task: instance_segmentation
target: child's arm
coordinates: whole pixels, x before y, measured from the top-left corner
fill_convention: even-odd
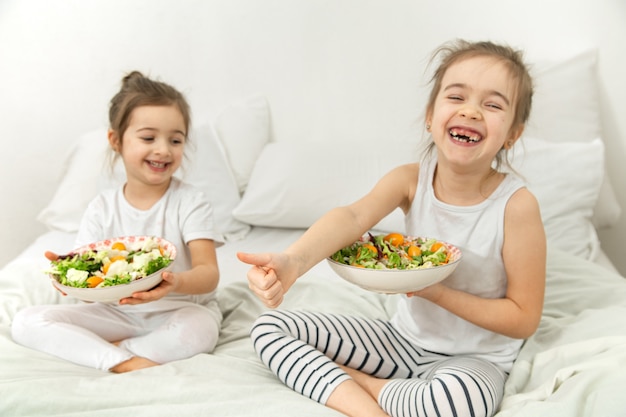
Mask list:
[[[238,259],[253,266],[247,274],[251,289],[269,308],[277,307],[282,301],[284,295],[297,279],[316,264],[337,250],[354,242],[386,215],[398,207],[407,211],[417,186],[419,164],[407,164],[394,169],[384,176],[367,195],[350,205],[333,209],[316,221],[301,237],[282,253],[263,253],[259,254],[237,253]]]
[[[190,270],[175,273],[171,272],[163,272],[163,281],[155,288],[149,291],[136,293],[131,297],[120,300],[120,304],[138,304],[157,300],[172,292],[184,294],[201,294],[210,292],[216,289],[219,281],[219,272],[214,241],[207,239],[199,239],[188,242],[188,246],[190,251],[192,266]]]
[[[526,189],[521,189],[512,196],[506,208],[504,230],[504,243],[502,253],[508,283],[505,297],[498,299],[487,299],[449,288],[442,284],[437,284],[412,294],[425,298],[476,325],[513,338],[527,338],[536,331],[541,317],[544,298],[546,267],[546,239],[538,204],[534,196]]]
[[[206,239],[199,239],[188,242],[188,246],[190,250],[192,268],[189,270],[169,275],[177,275],[176,280],[167,280],[170,281],[176,281],[172,291],[185,294],[201,294],[211,292],[217,288],[219,280],[219,272],[214,241]]]

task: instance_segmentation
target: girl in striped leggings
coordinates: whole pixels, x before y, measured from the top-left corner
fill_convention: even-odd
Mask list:
[[[271,310],[257,318],[250,335],[261,359],[288,387],[349,416],[490,416],[495,413],[502,398],[505,381],[524,339],[536,330],[541,316],[545,282],[546,242],[537,201],[517,176],[497,170],[506,160],[506,153],[520,137],[531,108],[532,83],[519,51],[495,43],[457,41],[440,47],[434,55],[442,60],[433,77],[433,87],[426,109],[426,129],[430,134],[429,148],[421,162],[400,166],[383,177],[367,195],[352,204],[333,209],[311,226],[304,235],[282,253],[238,254],[239,260],[253,265],[248,274],[249,286],[268,307],[277,308],[296,279],[329,255],[355,241],[398,206],[405,212],[407,235],[427,236],[454,243],[464,254],[455,272],[442,282],[399,298],[397,311],[389,321],[314,312]]]

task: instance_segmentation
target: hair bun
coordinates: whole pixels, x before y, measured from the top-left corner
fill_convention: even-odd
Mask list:
[[[134,70],[129,73],[125,76],[123,77],[122,82],[122,88],[125,89],[139,81],[145,79],[145,77],[141,72]]]

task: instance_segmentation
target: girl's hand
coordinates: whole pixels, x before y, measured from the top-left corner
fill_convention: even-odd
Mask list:
[[[59,256],[55,253],[50,251],[46,251],[44,254],[44,255],[48,260],[53,261],[57,260]],[[62,291],[51,283],[51,284],[55,290],[59,292],[62,296],[67,296],[67,294]]]
[[[44,254],[44,255],[48,260],[53,261],[57,260],[59,256],[55,253],[50,251],[46,251]]]
[[[423,288],[422,290],[412,292],[405,294],[409,297],[417,296],[428,300],[436,304],[446,287],[439,283]]]
[[[270,308],[276,308],[282,303],[284,296],[297,277],[297,270],[296,266],[287,255],[269,253],[259,254],[237,253],[238,259],[247,264],[254,265],[247,274],[249,283],[249,287],[264,304]]]
[[[177,288],[179,283],[178,274],[166,271],[162,273],[163,280],[155,287],[151,290],[133,293],[131,297],[124,298],[119,301],[119,305],[133,305],[151,302],[160,299]]]
[[[53,284],[51,282],[51,284],[55,290],[59,292],[62,296],[67,296],[67,294],[65,293]]]

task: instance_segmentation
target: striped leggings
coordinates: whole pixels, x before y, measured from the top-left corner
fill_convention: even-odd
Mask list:
[[[502,398],[506,375],[490,362],[470,357],[453,357],[424,350],[413,345],[403,337],[387,321],[320,313],[273,310],[265,313],[258,318],[251,331],[251,337],[259,357],[280,380],[295,391],[323,404],[338,385],[350,378],[337,364],[344,365],[379,378],[390,379],[381,391],[377,400],[382,409],[391,416],[490,416],[494,414]]]

